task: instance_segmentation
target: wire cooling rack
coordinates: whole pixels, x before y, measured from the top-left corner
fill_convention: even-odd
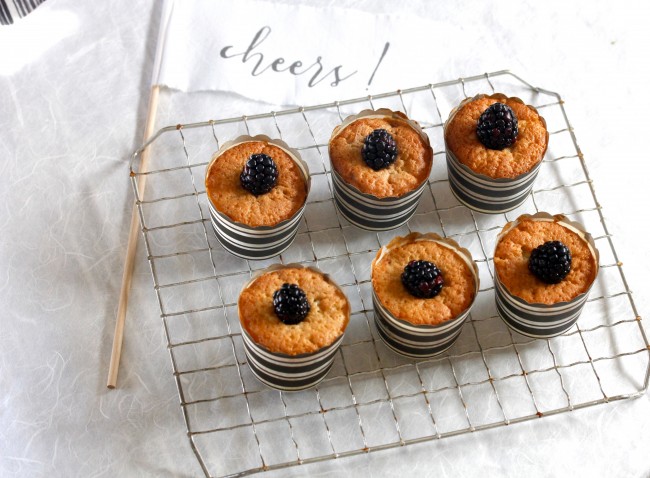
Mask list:
[[[236,476],[375,451],[506,425],[608,402],[641,396],[647,390],[650,374],[650,346],[601,211],[587,167],[559,94],[534,87],[510,72],[503,71],[328,104],[163,128],[132,156],[131,172],[144,238],[190,444],[206,476]],[[331,372],[321,384],[307,391],[284,393],[264,387],[252,376],[245,359],[236,308],[238,293],[253,271],[278,262],[311,264],[330,274],[348,295],[352,306],[351,322]],[[475,305],[458,341],[447,353],[429,360],[414,361],[397,356],[383,345],[374,326],[370,284],[370,263],[379,247],[410,231],[433,232],[452,238],[471,251],[479,267],[481,286]],[[594,237],[601,254],[600,273],[578,323],[567,334],[548,340],[532,340],[509,330],[497,315],[494,300],[492,252],[496,235],[503,225],[521,214],[542,211],[564,214],[584,224]],[[246,261],[224,252],[211,231],[204,182],[205,167],[219,144],[242,134],[277,136],[299,150],[311,169],[312,189],[296,242],[280,256],[267,261]],[[435,154],[433,172],[416,213],[407,225],[391,232],[371,233],[357,229],[338,215],[333,204],[327,143],[332,130],[346,116],[369,107],[398,109],[419,122],[430,137]],[[551,134],[549,148],[531,196],[520,208],[507,214],[487,215],[476,213],[459,204],[450,191],[447,178],[442,126],[450,110],[465,97],[499,91],[535,106],[546,119]],[[144,148],[151,148],[149,169],[142,171],[135,167]],[[140,198],[135,182],[140,176],[147,175],[147,190]]]

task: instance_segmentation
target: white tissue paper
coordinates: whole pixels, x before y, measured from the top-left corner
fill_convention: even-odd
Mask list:
[[[250,0],[238,1],[237,6],[204,0],[166,1],[159,42],[160,58],[154,73],[153,83],[184,91],[228,91],[271,104],[313,104],[425,84],[436,78],[444,77],[444,72],[455,60],[443,54],[450,48],[452,26],[442,22],[397,15],[373,14],[335,7],[317,8],[301,5],[295,6]],[[481,47],[483,51],[495,49],[494,42],[488,38]]]

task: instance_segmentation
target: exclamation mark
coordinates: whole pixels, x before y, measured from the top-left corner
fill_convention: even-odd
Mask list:
[[[383,51],[375,68],[369,80],[368,85],[369,87],[372,82],[377,71],[387,52],[391,43],[387,42],[386,41]]]

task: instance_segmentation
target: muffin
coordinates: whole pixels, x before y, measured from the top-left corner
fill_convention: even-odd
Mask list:
[[[466,99],[452,111],[444,127],[444,132],[450,188],[459,201],[471,209],[485,213],[500,213],[509,211],[521,205],[530,193],[548,145],[549,136],[544,118],[540,116],[534,107],[526,105],[518,98],[510,98],[502,94],[480,95]]]
[[[238,299],[238,310],[245,352],[251,371],[263,383],[280,390],[301,390],[315,385],[324,378],[331,366],[349,321],[350,307],[346,296],[334,282],[318,270],[298,265],[274,265],[254,277],[243,289]]]
[[[361,228],[375,231],[393,229],[408,221],[415,211],[428,179],[432,167],[433,153],[428,137],[416,122],[410,120],[402,113],[384,109],[363,111],[357,115],[347,117],[342,124],[334,129],[329,144],[329,155],[331,161],[335,203],[341,214],[351,223]]]
[[[494,255],[496,303],[499,314],[508,326],[522,334],[533,337],[547,338],[563,334],[577,321],[598,272],[598,253],[593,240],[580,224],[570,221],[563,215],[552,216],[547,213],[538,213],[532,216],[526,214],[506,225],[499,235]]]
[[[279,254],[289,246],[295,237],[304,209],[310,186],[308,170],[298,153],[279,140],[273,140],[265,136],[242,136],[231,142],[225,143],[215,154],[206,169],[205,183],[212,224],[218,239],[224,248],[235,255],[248,259],[266,259]]]
[[[477,295],[479,287],[478,270],[469,252],[450,239],[444,239],[433,233],[424,234],[412,233],[404,237],[398,237],[379,250],[372,264],[372,285],[376,324],[379,334],[388,347],[403,355],[418,358],[430,357],[446,351],[461,333],[463,324]]]

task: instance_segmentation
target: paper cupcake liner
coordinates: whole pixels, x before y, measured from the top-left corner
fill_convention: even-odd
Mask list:
[[[398,198],[378,198],[361,192],[345,182],[337,172],[333,170],[332,175],[334,199],[337,207],[342,216],[351,223],[360,228],[372,231],[382,231],[396,228],[407,222],[413,215],[419,203],[420,198],[426,186],[426,183]]]
[[[570,301],[551,304],[530,303],[510,293],[500,280],[495,267],[495,294],[497,309],[500,316],[509,327],[519,333],[534,338],[549,338],[563,334],[571,328],[577,321],[585,304],[598,272],[587,290]],[[598,267],[599,261],[599,253],[591,236],[581,224],[570,220],[562,215],[553,215],[544,212],[540,212],[533,215],[524,215],[505,225],[497,238],[497,245],[504,236],[524,219],[539,221],[556,222],[579,235],[588,245]]]
[[[520,206],[528,197],[541,166],[542,160],[529,171],[514,178],[491,178],[485,175],[475,172],[465,165],[461,163],[447,145],[446,131],[447,126],[460,109],[469,102],[485,97],[497,99],[504,99],[509,97],[499,93],[491,95],[479,95],[463,100],[457,107],[453,109],[444,127],[449,182],[452,192],[460,202],[471,209],[479,212],[492,214],[508,212]],[[549,135],[547,131],[546,142],[542,159],[548,146]],[[514,97],[509,99],[525,104],[521,99]],[[546,123],[543,117],[539,116],[545,127]],[[537,112],[533,106],[527,106]]]
[[[383,305],[375,293],[374,288],[372,295],[375,314],[375,323],[380,336],[387,346],[394,351],[402,355],[413,358],[428,358],[439,354],[451,347],[460,334],[464,323],[478,294],[479,286],[479,278],[478,269],[468,250],[459,246],[456,242],[433,233],[422,234],[418,233],[412,233],[406,236],[393,239],[388,245],[381,248],[373,262],[373,268],[390,249],[416,241],[432,241],[452,250],[462,258],[469,267],[475,283],[474,298],[468,308],[452,319],[436,325],[417,325],[396,317]]]
[[[335,203],[342,216],[351,223],[360,228],[373,231],[382,231],[396,228],[407,222],[413,215],[428,181],[429,171],[424,181],[414,189],[400,196],[380,198],[363,192],[352,185],[345,182],[339,173],[332,168],[333,192]],[[363,118],[382,117],[389,117],[398,118],[406,123],[422,137],[426,144],[430,144],[428,136],[424,133],[418,123],[410,119],[400,112],[395,112],[388,109],[381,109],[377,110],[364,110],[357,114],[347,117],[342,123],[334,129],[330,141],[348,126],[354,122]]]
[[[289,218],[273,226],[265,226],[253,227],[233,220],[225,214],[217,210],[210,200],[209,194],[208,199],[211,221],[216,236],[225,250],[244,259],[261,260],[273,257],[281,253],[289,247],[295,238],[306,206],[306,202]],[[298,152],[279,139],[272,139],[264,135],[250,136],[245,135],[223,144],[215,154],[206,168],[206,176],[212,163],[217,160],[225,151],[237,145],[248,142],[265,142],[273,145],[285,151],[298,166],[306,182],[308,196],[311,184],[309,173],[307,165],[301,158]]]
[[[245,354],[251,371],[258,380],[270,387],[285,391],[299,391],[315,386],[326,376],[332,365],[339,347],[343,340],[344,332],[334,342],[312,353],[292,355],[270,351],[264,346],[255,342],[246,330],[242,326],[242,335]],[[347,298],[338,285],[319,269],[297,264],[280,265],[276,264],[255,273],[252,278],[241,290],[244,290],[263,274],[287,268],[303,268],[312,270],[322,275],[340,291],[343,296]],[[348,317],[350,312],[350,307],[348,302]]]

